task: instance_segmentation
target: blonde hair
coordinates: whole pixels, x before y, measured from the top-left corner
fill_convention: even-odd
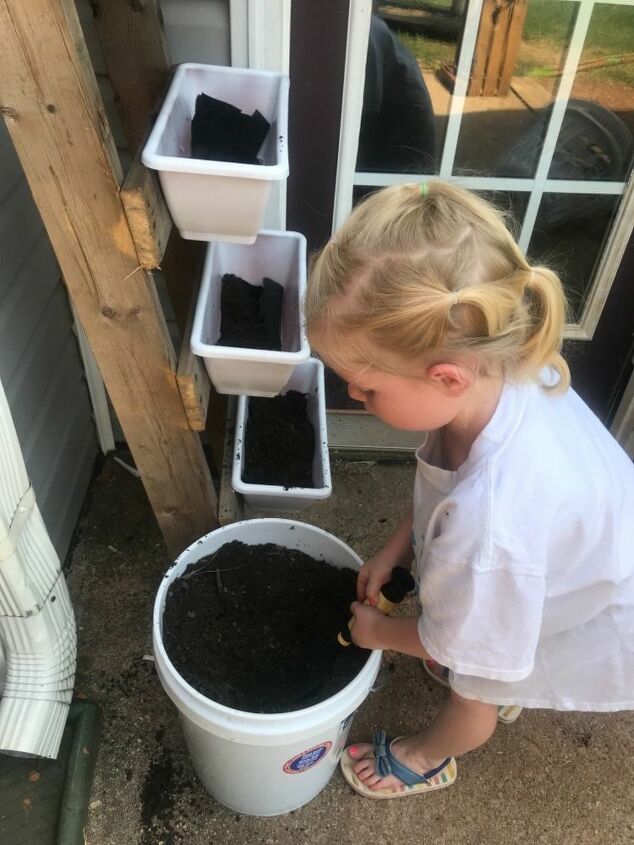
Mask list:
[[[371,349],[393,352],[403,360],[419,361],[432,355],[438,360],[464,355],[474,356],[484,368],[496,365],[506,376],[534,381],[545,366],[552,366],[560,376],[553,390],[564,391],[570,383],[569,369],[560,352],[567,305],[559,276],[545,267],[530,265],[507,228],[502,214],[485,200],[452,184],[435,181],[426,183],[393,185],[375,193],[358,205],[332,239],[312,260],[304,307],[310,339],[325,329],[331,338],[345,338],[347,350],[354,349],[360,362],[387,369],[373,359]]]

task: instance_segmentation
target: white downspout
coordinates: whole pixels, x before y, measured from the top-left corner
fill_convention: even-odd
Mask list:
[[[73,611],[59,559],[48,535],[30,484],[4,388],[0,382],[0,689],[0,751],[53,758],[57,756],[73,691],[76,660],[76,635]]]

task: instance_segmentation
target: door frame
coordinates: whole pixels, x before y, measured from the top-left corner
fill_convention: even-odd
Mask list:
[[[634,372],[630,377],[618,407],[611,427],[611,431],[614,436],[621,444],[631,459],[634,460]],[[631,363],[634,365],[634,358]]]
[[[230,0],[230,49],[232,66],[280,72],[288,75],[290,62],[291,0]],[[285,180],[273,184],[269,201],[266,209],[263,228],[286,230],[287,197]]]

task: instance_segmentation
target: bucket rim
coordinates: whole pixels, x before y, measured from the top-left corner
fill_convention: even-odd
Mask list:
[[[168,588],[178,575],[174,570],[181,564],[183,557],[211,535],[217,535],[228,530],[258,523],[281,524],[294,529],[299,526],[312,532],[326,536],[347,551],[361,565],[361,558],[345,543],[334,535],[316,526],[296,520],[277,517],[259,517],[252,519],[245,519],[217,528],[198,539],[184,549],[164,574],[155,597],[152,626],[155,657],[171,674],[175,683],[179,686],[200,705],[207,706],[211,704],[219,714],[229,719],[236,718],[248,720],[252,727],[270,725],[287,726],[290,718],[299,720],[316,716],[348,700],[353,687],[358,686],[362,677],[375,675],[381,662],[382,650],[372,650],[359,672],[338,692],[309,707],[277,713],[261,713],[233,708],[204,695],[186,681],[174,666],[164,646],[161,628],[164,601]]]

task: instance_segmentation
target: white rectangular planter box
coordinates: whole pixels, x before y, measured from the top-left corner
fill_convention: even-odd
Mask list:
[[[313,481],[315,486],[311,488],[286,488],[274,485],[250,484],[242,481],[245,458],[245,433],[248,423],[249,396],[241,396],[238,401],[232,473],[232,486],[235,491],[243,495],[245,503],[252,510],[262,513],[284,513],[300,511],[315,501],[329,497],[332,492],[326,422],[324,371],[323,363],[313,358],[296,368],[283,393],[293,389],[308,394],[307,405],[308,416],[315,429],[315,447],[313,461]]]
[[[291,232],[280,232],[263,230],[253,245],[212,244],[208,247],[192,329],[191,350],[203,359],[210,378],[218,392],[232,395],[274,396],[282,390],[297,365],[308,360],[310,349],[306,335],[301,307],[306,285],[306,241],[302,234]],[[233,273],[253,284],[261,285],[265,275],[284,287],[281,327],[282,351],[241,348],[217,345],[221,324],[221,278],[226,273]]]
[[[272,183],[288,177],[288,77],[280,73],[188,63],[178,66],[159,114],[143,151],[142,160],[147,167],[158,171],[163,192],[173,220],[184,238],[209,241],[253,243],[261,226]],[[259,155],[265,163],[256,165],[191,158],[191,124],[195,111],[196,97],[201,93],[228,102],[250,116],[257,108],[271,125]]]

